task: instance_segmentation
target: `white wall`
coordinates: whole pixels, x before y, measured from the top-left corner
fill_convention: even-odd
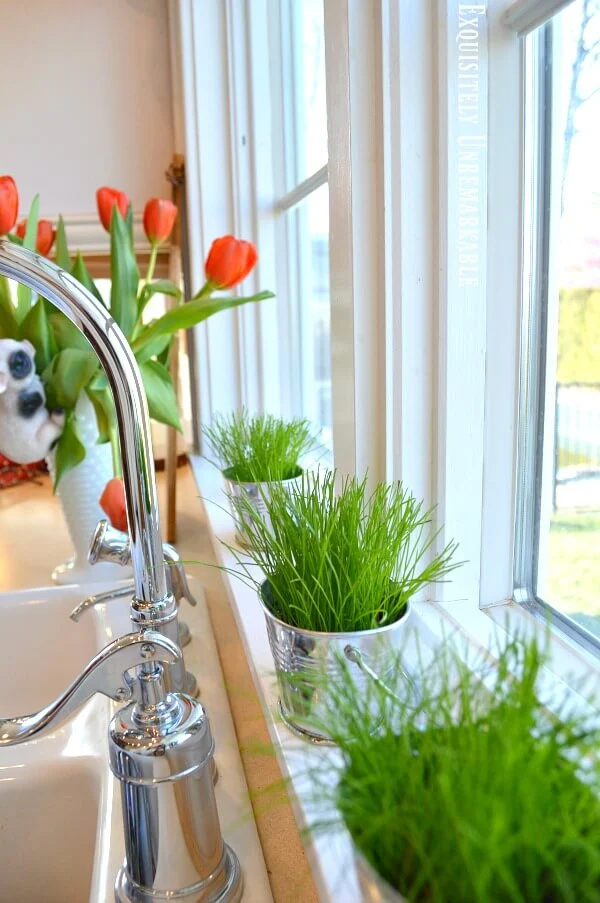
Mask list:
[[[139,216],[147,199],[153,195],[170,196],[170,188],[163,175],[175,151],[169,49],[168,0],[0,0],[0,174],[12,174],[20,189],[20,216],[25,216],[35,192],[41,195],[41,216],[54,220],[60,212],[65,217],[71,247],[94,252],[108,248],[107,237],[97,220],[95,194],[97,187],[107,184],[127,191]],[[164,456],[165,429],[153,423],[155,455]]]
[[[174,152],[167,0],[1,0],[0,61],[0,174],[13,174],[21,191],[21,212],[24,216],[34,193],[41,192],[41,215],[52,219],[60,212],[68,219],[95,216],[95,190],[105,183],[128,192],[138,213],[149,196],[169,193],[163,174]]]

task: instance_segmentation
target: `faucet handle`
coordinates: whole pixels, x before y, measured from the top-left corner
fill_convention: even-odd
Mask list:
[[[88,560],[91,565],[105,561],[116,563],[127,567],[131,562],[131,552],[129,535],[112,527],[107,520],[100,520],[97,525],[92,538],[88,555]],[[184,567],[178,552],[171,544],[165,542],[162,546],[166,567],[167,581],[178,603],[185,598],[190,605],[194,606],[198,603],[190,589]]]
[[[97,524],[91,539],[88,555],[88,561],[91,566],[100,562],[107,561],[115,563],[124,567],[129,565],[131,561],[130,539],[128,534],[116,529],[109,524],[108,520],[102,519]]]
[[[97,605],[107,603],[116,599],[128,596],[131,598],[135,592],[135,586],[133,582],[119,584],[118,587],[95,594],[91,595],[78,603],[71,612],[69,616],[72,621],[78,622],[85,611]]]
[[[96,655],[63,693],[47,706],[33,714],[11,718],[0,718],[0,745],[13,745],[27,740],[49,726],[55,725],[67,717],[95,693],[99,692],[116,701],[127,701],[132,698],[134,681],[125,673],[138,666],[156,662],[171,664],[182,661],[181,649],[173,642],[155,631],[144,631],[137,633],[130,633],[118,638],[106,646]]]

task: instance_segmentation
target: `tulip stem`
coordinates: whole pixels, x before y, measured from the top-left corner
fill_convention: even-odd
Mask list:
[[[191,300],[200,300],[207,297],[211,296],[213,292],[218,286],[212,280],[208,280],[197,293],[193,296]]]
[[[156,264],[159,243],[152,243],[151,250],[146,277],[146,284],[150,284],[153,278]]]

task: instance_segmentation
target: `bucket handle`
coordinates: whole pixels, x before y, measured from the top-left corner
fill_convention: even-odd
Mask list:
[[[344,655],[351,663],[356,664],[359,669],[372,680],[392,698],[406,706],[406,701],[400,698],[370,666],[366,662],[359,648],[348,643],[344,648]],[[408,686],[413,700],[416,698],[416,690],[415,681],[403,667],[399,667],[399,673]]]

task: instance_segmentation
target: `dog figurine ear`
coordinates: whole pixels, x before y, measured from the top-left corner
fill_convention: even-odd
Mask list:
[[[21,343],[26,349],[29,353],[33,361],[36,354],[36,350],[33,344],[28,340],[24,338]]]

